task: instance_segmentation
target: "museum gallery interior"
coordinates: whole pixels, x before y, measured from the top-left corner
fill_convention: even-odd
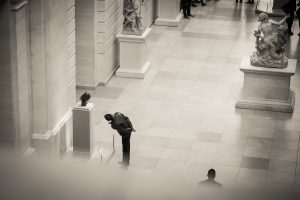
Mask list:
[[[52,165],[87,164],[95,165],[99,171],[105,169],[126,174],[159,175],[165,175],[172,179],[180,175],[180,182],[196,186],[204,180],[222,184],[223,188],[243,187],[264,190],[300,191],[300,80],[299,61],[300,55],[299,2],[291,0],[260,0],[256,1],[212,0],[197,1],[183,0],[0,0],[0,141],[1,163],[25,162],[29,165],[36,162],[38,177],[43,177],[41,170],[43,164],[48,167]],[[11,157],[18,158],[11,162]]]

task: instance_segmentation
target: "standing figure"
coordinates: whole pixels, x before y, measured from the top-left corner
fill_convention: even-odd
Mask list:
[[[288,31],[289,35],[293,35],[292,28],[293,23],[294,19],[294,13],[296,10],[296,0],[289,0],[289,2],[288,2],[281,7],[285,14],[290,16],[286,19],[286,23],[288,24]]]
[[[141,21],[142,17],[141,16],[141,4],[145,1],[143,0],[124,0],[123,7],[123,14],[124,18],[123,27],[122,33],[126,35],[142,35],[143,33],[143,29]]]
[[[189,19],[189,17],[193,17],[193,15],[191,13],[191,0],[181,0],[180,4],[181,6],[181,8],[183,11],[184,18]]]
[[[123,158],[121,163],[126,169],[129,165],[130,155],[130,142],[131,132],[135,132],[135,130],[133,127],[131,122],[128,117],[123,114],[119,112],[116,112],[116,113],[112,115],[110,114],[106,114],[104,117],[109,123],[113,129],[118,131],[118,132],[122,138],[122,144]]]
[[[298,17],[299,27],[300,29],[300,0],[299,1],[297,5],[298,7],[296,11],[297,17]],[[299,31],[298,36],[300,36],[300,32]]]

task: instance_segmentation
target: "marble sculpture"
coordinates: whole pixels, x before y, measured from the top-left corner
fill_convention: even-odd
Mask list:
[[[137,35],[141,36],[143,34],[144,30],[142,26],[141,19],[142,19],[141,14],[141,4],[145,1],[143,0],[124,0],[123,7],[123,12],[124,18],[122,34],[129,35]]]
[[[254,35],[256,38],[256,51],[251,55],[250,59],[251,65],[258,67],[275,68],[286,68],[288,63],[288,59],[285,54],[285,50],[284,47],[286,43],[287,39],[287,26],[285,22],[288,16],[278,22],[271,20],[266,13],[260,13],[258,20],[260,23],[258,27],[258,30],[254,31]]]
[[[91,95],[89,93],[85,92],[85,94],[84,92],[80,98],[81,102],[81,106],[86,106],[88,102],[91,97]]]

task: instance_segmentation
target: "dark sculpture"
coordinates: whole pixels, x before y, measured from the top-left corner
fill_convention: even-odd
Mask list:
[[[287,25],[284,23],[288,16],[287,16],[279,22],[274,21],[270,19],[268,15],[264,13],[261,13],[258,20],[260,24],[257,31],[254,32],[254,36],[256,37],[256,51],[251,56],[250,60],[252,65],[255,66],[271,68],[286,68],[288,63],[288,59],[285,54],[284,46],[287,40]],[[277,30],[273,28],[273,24],[279,26]]]
[[[124,18],[123,27],[122,33],[126,35],[142,35],[144,30],[142,26],[141,19],[141,5],[144,0],[124,0],[123,11]]]
[[[85,94],[84,92],[80,98],[81,102],[81,106],[86,106],[88,102],[91,97],[91,95],[89,93],[85,92]]]

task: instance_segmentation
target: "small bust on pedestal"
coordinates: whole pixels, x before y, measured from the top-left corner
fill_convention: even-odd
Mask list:
[[[80,98],[81,102],[81,106],[86,106],[88,102],[91,97],[92,96],[88,93],[86,92],[82,94]]]

